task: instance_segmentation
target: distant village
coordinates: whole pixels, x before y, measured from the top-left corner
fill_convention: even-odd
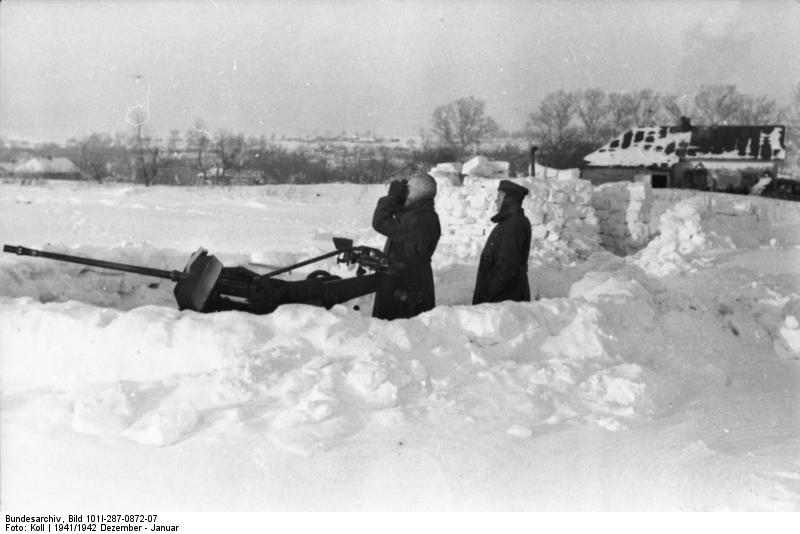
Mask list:
[[[28,182],[43,179],[66,179],[96,182],[125,182],[152,185],[208,186],[350,182],[367,184],[387,182],[408,173],[443,168],[463,180],[462,165],[478,156],[509,177],[539,176],[539,168],[565,170],[596,185],[617,181],[647,181],[655,188],[688,188],[747,194],[757,191],[767,194],[773,189],[794,191],[800,174],[800,83],[793,90],[787,107],[773,97],[740,93],[734,85],[702,85],[692,97],[641,89],[628,92],[611,92],[598,88],[551,92],[539,102],[538,109],[518,118],[527,119],[523,131],[504,132],[486,110],[486,102],[471,95],[434,108],[429,129],[420,129],[419,137],[386,136],[372,131],[295,135],[278,134],[251,136],[224,130],[210,131],[198,117],[187,131],[172,130],[163,138],[150,133],[147,121],[130,123],[127,133],[93,134],[61,144],[0,140],[0,179]]]
[[[129,137],[94,135],[81,140],[71,140],[63,145],[9,140],[0,141],[0,178],[21,180],[27,182],[38,179],[55,179],[127,182],[140,182],[143,168],[154,174],[151,184],[176,185],[211,185],[330,182],[334,181],[383,182],[406,169],[426,167],[439,161],[455,159],[453,151],[434,146],[427,139],[390,137],[375,135],[348,135],[344,133],[336,135],[324,135],[253,137],[220,133],[204,142],[176,135],[165,139],[148,139],[146,145],[139,149]],[[489,140],[483,145],[487,153],[493,155],[514,152],[518,160],[526,158],[528,143],[524,138],[497,137]]]
[[[800,200],[800,181],[782,170],[786,158],[785,127],[778,125],[693,127],[688,123],[680,125],[630,129],[584,156],[578,175],[596,185],[609,182],[647,180],[654,187],[688,188],[747,194],[757,185],[769,191],[764,179],[772,179],[775,196]],[[415,153],[424,152],[424,140],[362,135],[342,135],[246,139],[233,137],[227,141],[229,157],[225,160],[225,140],[202,147],[190,146],[189,141],[176,139],[154,142],[148,146],[148,158],[158,153],[160,175],[173,175],[173,180],[155,182],[173,185],[295,183],[311,183],[313,168],[342,172],[341,181],[353,181],[348,171],[367,173],[361,182],[382,182],[389,178],[389,173],[413,164]],[[109,160],[94,169],[90,160],[101,156],[103,143],[98,139],[95,144],[40,145],[27,142],[3,142],[4,161],[0,161],[0,178],[28,183],[46,179],[136,182],[137,153],[105,141]],[[495,138],[485,144],[486,154],[514,154],[518,162],[515,170],[507,160],[492,166],[493,158],[472,159],[471,166],[493,169],[486,177],[529,175],[535,152],[528,152],[531,144],[523,138]],[[429,160],[418,163],[453,180],[463,176],[461,163]],[[284,176],[270,175],[270,160],[280,169],[277,154],[285,166],[293,161],[296,173]],[[77,162],[62,153],[75,150]],[[448,152],[429,148],[441,159]],[[221,166],[229,164],[228,172]]]

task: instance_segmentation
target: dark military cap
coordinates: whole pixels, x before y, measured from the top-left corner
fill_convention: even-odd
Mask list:
[[[522,199],[529,193],[528,189],[515,183],[508,180],[501,180],[497,189],[504,192],[508,195]]]

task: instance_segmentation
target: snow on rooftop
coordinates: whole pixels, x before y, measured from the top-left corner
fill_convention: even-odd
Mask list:
[[[630,130],[624,133],[584,158],[591,166],[652,166],[668,167],[680,161],[676,151],[683,144],[689,144],[691,132],[676,131],[668,127],[647,127]]]
[[[55,157],[53,158],[33,158],[15,167],[14,171],[18,173],[29,174],[42,174],[55,173],[68,174],[80,172],[76,165],[70,160],[64,157]]]
[[[761,160],[766,161],[784,159],[786,155],[785,144],[785,128],[781,126],[695,126],[688,132],[676,127],[661,126],[635,128],[624,133],[584,158],[588,165],[607,167],[619,166],[626,167],[669,167],[680,161],[681,157],[723,160]]]

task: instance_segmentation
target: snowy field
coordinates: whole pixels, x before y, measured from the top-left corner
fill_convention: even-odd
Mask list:
[[[371,296],[326,310],[302,305],[283,306],[267,317],[233,312],[206,315],[176,310],[169,281],[8,254],[0,254],[0,499],[5,510],[100,510],[229,511],[450,510],[461,511],[640,510],[644,511],[739,510],[800,511],[800,248],[765,236],[744,236],[688,199],[661,216],[660,235],[636,255],[621,258],[599,249],[580,262],[530,264],[530,280],[542,298],[535,302],[469,306],[477,263],[436,252],[434,259],[438,308],[412,319],[389,322],[371,319]],[[280,266],[331,250],[331,236],[351,237],[359,244],[382,247],[383,239],[369,228],[373,206],[386,186],[339,185],[196,189],[53,183],[34,186],[0,185],[0,239],[6,243],[164,269],[181,269],[192,252],[202,245],[228,265],[257,264]],[[294,279],[320,267],[347,274],[331,262],[292,272]]]

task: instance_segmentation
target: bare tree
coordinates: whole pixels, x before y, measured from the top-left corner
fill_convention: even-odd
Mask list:
[[[574,94],[575,109],[578,116],[583,124],[587,137],[593,140],[598,138],[600,133],[600,129],[609,112],[606,93],[601,89],[597,88],[593,88]]]
[[[533,130],[538,132],[544,141],[556,141],[564,138],[567,134],[576,109],[575,96],[562,90],[548,94],[540,104],[537,112],[530,114],[528,124]]]
[[[237,170],[241,167],[244,144],[244,136],[241,134],[234,134],[224,130],[220,130],[215,143],[215,151],[218,161],[217,170],[215,180],[216,183],[229,184],[231,179],[229,172]]]
[[[182,141],[181,132],[176,129],[172,129],[169,133],[167,144],[167,151],[170,155],[176,152],[180,147]]]
[[[708,125],[719,125],[728,124],[731,120],[735,120],[742,106],[743,98],[734,85],[709,85],[702,86],[700,92],[695,96],[694,101],[696,108],[700,115]]]
[[[783,111],[779,107],[775,100],[762,95],[757,96],[742,96],[742,103],[737,118],[740,123],[751,125],[757,125],[774,124],[780,121],[783,115]]]
[[[661,108],[662,99],[660,95],[650,89],[642,89],[631,94],[635,106],[634,123],[638,127],[653,126]]]
[[[453,149],[460,157],[472,149],[477,150],[481,142],[498,131],[498,126],[494,119],[487,115],[485,111],[485,102],[470,96],[436,108],[433,114],[433,132],[438,138],[441,145]]]
[[[610,124],[614,136],[630,128],[636,124],[639,105],[637,100],[631,94],[623,92],[609,94],[608,100]]]
[[[788,128],[794,131],[794,136],[800,136],[800,82],[793,89],[790,103],[785,114]]]
[[[379,183],[383,183],[387,181],[391,168],[392,155],[390,149],[385,146],[381,146],[376,155],[380,157],[376,159],[374,154],[373,159],[377,168],[377,172],[375,174],[375,180]]]
[[[661,107],[665,115],[664,118],[670,121],[674,124],[680,123],[682,117],[691,117],[695,114],[692,103],[687,94],[681,96],[670,94],[661,97]]]
[[[133,137],[133,142],[136,155],[137,167],[139,178],[146,187],[154,184],[160,164],[160,149],[149,135],[146,129],[146,125],[149,118],[149,112],[144,108],[138,107],[130,111],[127,116],[129,122],[132,126],[134,132]]]
[[[787,162],[794,170],[794,172],[800,172],[800,83],[797,83],[792,92],[790,103],[785,112],[787,146],[791,147],[791,150],[787,150]]]
[[[78,165],[82,172],[91,179],[97,182],[102,182],[109,172],[110,161],[112,141],[111,137],[105,134],[91,134],[77,142],[77,146],[79,151],[79,160]]]
[[[195,152],[196,164],[202,175],[204,184],[208,182],[207,168],[206,159],[209,146],[213,140],[213,138],[206,128],[205,122],[198,118],[193,123],[191,129],[187,131],[186,136],[187,147]]]

